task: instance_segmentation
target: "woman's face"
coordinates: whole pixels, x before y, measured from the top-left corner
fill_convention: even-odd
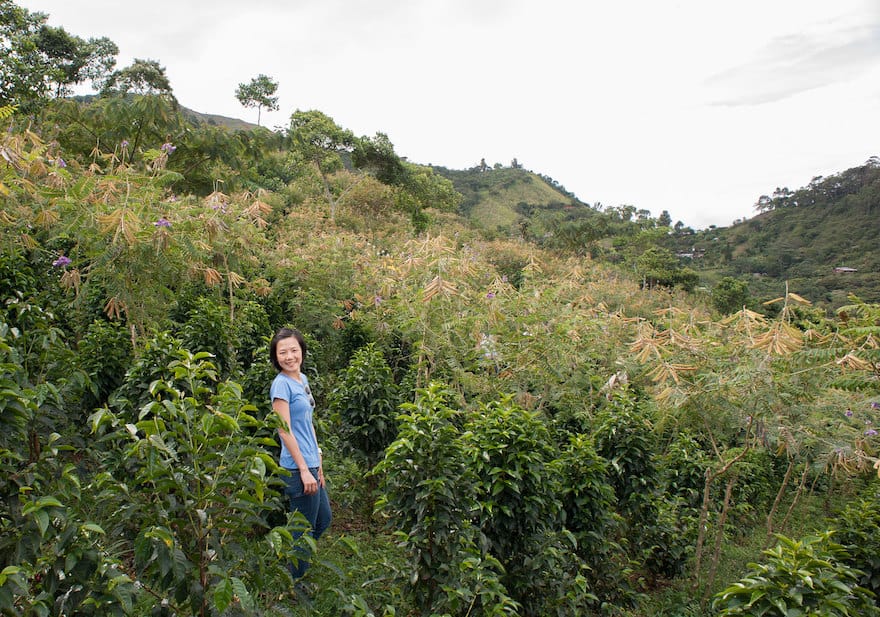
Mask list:
[[[278,341],[276,348],[276,358],[284,373],[299,374],[302,361],[302,350],[297,339],[291,336]]]

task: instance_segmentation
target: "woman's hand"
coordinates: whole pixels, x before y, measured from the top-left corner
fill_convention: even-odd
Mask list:
[[[300,472],[305,494],[310,495],[316,494],[318,490],[318,482],[309,469],[306,469]],[[319,470],[319,476],[322,475]]]

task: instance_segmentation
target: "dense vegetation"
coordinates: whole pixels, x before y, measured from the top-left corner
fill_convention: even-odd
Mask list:
[[[786,280],[804,296],[825,307],[835,309],[849,302],[849,296],[854,295],[871,302],[880,302],[880,254],[877,250],[876,239],[880,232],[880,162],[876,157],[859,166],[827,177],[817,177],[799,190],[778,189],[770,196],[763,196],[757,201],[758,215],[727,228],[706,230],[695,234],[677,236],[674,250],[693,255],[693,266],[712,276],[731,276],[748,283],[755,297],[772,298],[771,288]]]
[[[875,156],[863,165],[828,177],[817,177],[796,192],[783,187],[757,199],[757,215],[726,228],[711,227],[697,232],[680,222],[673,224],[667,212],[654,219],[650,212],[627,205],[615,207],[584,204],[552,180],[523,169],[521,165],[488,167],[484,165],[461,171],[437,168],[463,195],[461,211],[477,227],[502,237],[520,237],[542,246],[628,266],[639,277],[666,285],[698,286],[728,294],[732,280],[743,287],[742,302],[731,304],[731,311],[746,305],[763,313],[762,302],[774,298],[787,282],[804,297],[826,309],[836,309],[850,302],[851,295],[873,303],[880,300],[880,255],[874,239],[880,234],[880,162]]]
[[[738,615],[878,615],[880,534],[877,425],[880,421],[880,306],[855,299],[833,315],[818,309],[794,289],[781,288],[762,313],[743,306],[744,289],[729,281],[710,298],[661,242],[669,227],[632,207],[547,209],[516,237],[470,223],[458,210],[471,196],[456,191],[447,173],[400,159],[386,135],[356,136],[319,111],[294,111],[286,131],[236,130],[192,121],[164,87],[144,94],[119,86],[79,102],[28,89],[27,105],[1,107],[0,244],[0,612],[5,615]],[[295,325],[308,335],[310,377],[320,410],[318,422],[335,511],[335,524],[314,550],[311,599],[293,595],[286,563],[297,548],[292,532],[302,521],[286,514],[280,495],[275,418],[265,397],[272,375],[266,341],[282,325]],[[507,173],[513,185],[529,172],[516,168],[465,173]]]

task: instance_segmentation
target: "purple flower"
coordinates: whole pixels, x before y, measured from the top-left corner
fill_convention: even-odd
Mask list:
[[[870,403],[871,408],[876,410],[880,410],[880,403],[876,402],[871,402],[871,405]]]
[[[847,409],[844,415],[847,417],[852,417],[853,415],[853,413],[851,409]]]
[[[127,140],[123,140],[120,145],[124,149],[128,147],[129,145],[129,141]]]
[[[153,223],[157,228],[160,227],[169,228],[171,227],[171,223],[172,222],[168,221],[164,216]]]
[[[51,262],[54,267],[65,267],[71,264],[72,260],[68,257],[64,255],[60,255],[55,261]]]
[[[67,166],[66,162],[61,157],[57,157],[54,162],[57,167],[62,168],[66,168]]]
[[[874,429],[867,429],[864,434],[867,436],[875,436],[879,433]]]
[[[380,295],[376,295],[374,298],[374,304],[377,306],[381,304],[383,300],[383,299]]]
[[[169,142],[165,142],[159,149],[169,155],[173,153],[176,149],[176,147]]]
[[[495,298],[496,294],[493,292],[488,292],[486,295],[487,298],[491,299]]]

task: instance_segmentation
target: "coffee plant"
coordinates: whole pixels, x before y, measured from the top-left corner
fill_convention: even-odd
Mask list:
[[[396,435],[396,412],[400,399],[398,388],[393,379],[391,370],[382,353],[373,342],[356,351],[330,399],[330,411],[338,415],[340,442],[347,453],[360,457],[371,467],[375,464]]]
[[[215,382],[215,370],[206,354],[179,350],[162,377],[151,383],[148,391],[153,400],[141,407],[135,420],[106,408],[97,411],[90,420],[93,431],[105,441],[104,470],[94,479],[100,500],[113,505],[110,526],[131,548],[136,578],[158,606],[168,606],[180,614],[206,615],[209,610],[223,611],[234,602],[248,613],[265,604],[273,590],[283,589],[290,581],[285,565],[293,559],[293,540],[290,526],[270,528],[266,518],[280,507],[276,461],[265,449],[275,445],[272,426],[251,415],[255,408],[241,398],[241,389],[235,382]]]
[[[871,617],[880,615],[880,609],[875,605],[872,592],[859,585],[860,571],[846,565],[847,549],[832,540],[831,531],[797,541],[779,535],[779,545],[764,552],[765,562],[749,564],[750,572],[739,581],[717,594],[713,606],[721,617],[740,615],[776,617],[799,617],[811,615],[826,617]]]
[[[385,457],[374,469],[381,480],[382,495],[377,503],[377,508],[406,550],[409,560],[408,588],[413,602],[427,614],[467,615],[479,606],[480,614],[493,615],[515,614],[516,605],[500,581],[501,565],[481,548],[479,527],[475,522],[480,514],[477,471],[471,466],[467,448],[460,434],[464,420],[462,412],[449,406],[450,393],[439,383],[431,383],[427,388],[418,390],[415,402],[402,405],[397,438],[387,449]]]
[[[0,614],[17,616],[44,615],[126,615],[131,611],[134,587],[118,559],[113,557],[106,531],[97,523],[84,519],[76,506],[83,496],[81,479],[74,464],[65,459],[70,446],[65,445],[59,433],[43,434],[35,431],[35,418],[47,410],[45,392],[52,392],[51,384],[33,385],[21,362],[21,353],[8,342],[12,335],[7,324],[0,322],[0,496]]]

